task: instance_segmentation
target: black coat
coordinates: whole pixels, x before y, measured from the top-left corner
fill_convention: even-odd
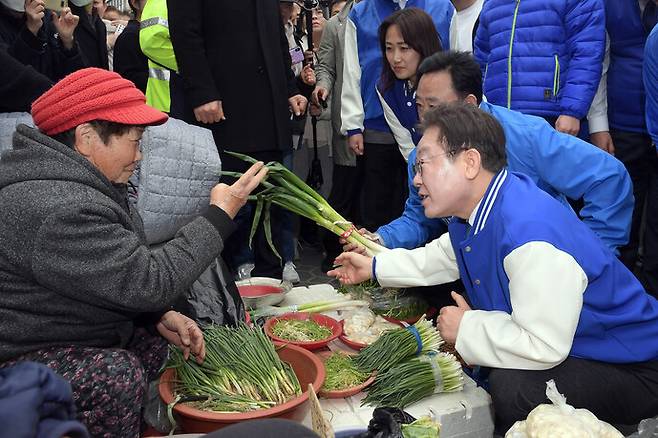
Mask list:
[[[46,11],[42,26],[36,36],[30,32],[25,24],[24,16],[19,15],[0,4],[0,51],[4,51],[22,64],[32,66],[35,70],[53,81],[57,81],[66,75],[86,66],[76,41],[72,49],[68,50],[64,48],[56,34],[50,11]],[[4,70],[12,67],[2,63],[0,67]]]
[[[37,99],[40,95],[49,89],[52,83],[47,77],[35,71],[33,67],[24,65],[15,59],[4,50],[0,50],[0,96],[0,112],[29,112],[33,101]]]
[[[70,3],[69,6],[73,14],[79,16],[79,22],[75,30],[74,35],[75,40],[77,41],[83,56],[88,67],[96,67],[104,69],[109,69],[108,61],[107,40],[107,33],[105,25],[101,18],[96,15],[89,16],[86,12],[84,7],[79,7]]]
[[[192,108],[220,99],[227,119],[211,126],[218,148],[247,153],[260,151],[287,150],[291,148],[290,117],[288,98],[298,93],[291,65],[289,50],[279,11],[279,0],[167,0],[170,31],[180,73],[183,79],[185,91],[185,101],[189,115]],[[188,121],[195,122],[190,114]]]
[[[113,69],[123,77],[133,82],[135,86],[145,93],[148,79],[148,63],[147,58],[141,50],[139,40],[139,32],[140,26],[139,22],[135,20],[131,20],[125,29],[117,38],[114,48]]]

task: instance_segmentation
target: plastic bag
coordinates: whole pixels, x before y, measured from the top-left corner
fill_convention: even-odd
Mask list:
[[[167,413],[167,407],[160,397],[158,389],[159,379],[149,383],[145,397],[143,416],[146,423],[161,433],[167,433],[172,429],[172,425],[169,420]]]
[[[397,408],[382,407],[378,408],[373,411],[373,418],[370,420],[367,431],[350,437],[351,438],[404,438],[401,428],[401,424],[409,424],[416,420],[414,417],[402,410]]]
[[[407,320],[419,317],[427,312],[429,305],[427,301],[418,293],[402,289],[382,288],[371,292],[372,302],[371,309],[375,314],[399,320]]]
[[[217,258],[200,276],[189,289],[188,295],[175,306],[177,310],[193,319],[200,325],[216,324],[234,326],[240,321],[245,321],[245,307],[228,268],[221,258]]]
[[[635,433],[629,436],[629,438],[658,438],[658,417],[648,419],[644,419],[639,423],[638,432]]]
[[[587,409],[577,409],[567,403],[566,398],[558,392],[554,381],[550,379],[547,383],[546,396],[553,404],[541,404],[531,411],[525,421],[517,421],[506,434],[504,438],[549,438],[558,436],[565,438],[591,437],[602,438],[623,438],[623,435],[608,423],[598,420],[596,416]]]

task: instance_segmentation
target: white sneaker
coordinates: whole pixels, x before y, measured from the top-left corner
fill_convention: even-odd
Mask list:
[[[300,277],[293,262],[291,261],[285,263],[282,275],[282,279],[291,283],[295,284],[300,282]]]
[[[241,265],[240,265],[237,270],[236,279],[238,281],[246,279],[251,278],[251,273],[255,267],[255,263],[245,263]]]

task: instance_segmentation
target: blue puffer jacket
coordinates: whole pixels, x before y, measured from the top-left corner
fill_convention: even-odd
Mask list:
[[[567,115],[581,119],[586,116],[600,81],[605,47],[605,17],[603,0],[487,0],[483,7],[474,45],[474,54],[483,69],[484,77],[484,92],[489,102],[528,114],[553,117]]]
[[[608,90],[608,112],[609,124],[611,128],[630,132],[647,133],[644,115],[645,101],[645,90],[641,80],[645,45],[648,33],[644,28],[641,21],[641,15],[638,0],[606,0],[606,27],[610,40],[610,65],[607,78]]]
[[[523,173],[528,176],[543,190],[560,201],[566,208],[570,208],[567,198],[578,199],[583,198],[585,204],[579,213],[585,224],[590,227],[612,251],[628,242],[631,219],[634,203],[631,180],[623,164],[611,155],[573,136],[557,132],[544,120],[483,102],[480,107],[499,121],[505,133],[508,167],[510,171]],[[409,196],[402,216],[377,230],[387,248],[400,247],[410,249],[424,245],[446,231],[446,225],[443,220],[426,218],[417,190],[413,185],[414,174],[411,166],[416,160],[415,148],[409,156]]]

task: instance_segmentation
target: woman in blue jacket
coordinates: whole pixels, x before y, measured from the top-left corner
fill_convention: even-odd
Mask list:
[[[417,81],[416,77],[417,69],[423,59],[443,49],[431,16],[419,8],[407,8],[390,15],[379,27],[379,38],[383,62],[382,74],[376,88],[384,113],[385,118],[406,161],[420,139],[420,135],[416,131],[418,116],[415,102]]]

